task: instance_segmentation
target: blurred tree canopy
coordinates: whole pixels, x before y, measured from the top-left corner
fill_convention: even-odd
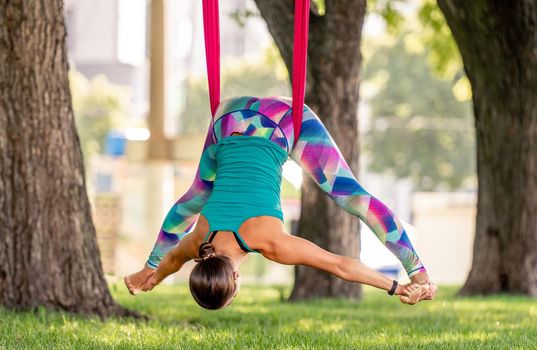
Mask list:
[[[436,0],[421,0],[422,2],[418,15],[421,24],[420,33],[424,44],[428,49],[428,60],[431,65],[442,77],[454,79],[456,81],[465,77],[462,60],[458,48],[442,12],[438,6]]]
[[[363,74],[364,90],[368,87],[379,91],[369,100],[372,114],[371,126],[365,137],[363,147],[370,157],[369,169],[374,172],[388,172],[397,177],[409,177],[418,190],[448,189],[452,190],[460,187],[475,174],[475,141],[471,105],[469,101],[459,101],[455,96],[452,81],[440,79],[432,73],[427,62],[427,51],[417,52],[407,47],[412,45],[411,34],[401,36],[393,47],[379,47],[368,60]]]
[[[373,0],[368,2],[369,12],[381,16],[385,21],[388,34],[385,42],[393,44],[385,46],[374,43],[372,52],[366,60],[363,81],[377,90],[377,94],[369,100],[372,114],[371,129],[366,133],[363,147],[370,157],[369,169],[374,172],[390,173],[397,177],[410,177],[418,191],[439,189],[454,190],[475,183],[475,135],[472,116],[471,89],[464,72],[458,49],[441,11],[434,0],[421,0],[413,4],[400,0]]]
[[[411,31],[417,34],[422,44],[428,48],[427,55],[428,62],[434,70],[435,73],[444,78],[454,79],[456,81],[464,77],[463,66],[459,51],[442,12],[438,6],[436,0],[420,0],[411,5],[405,0],[368,0],[368,13],[378,14],[385,20],[389,33],[395,36],[399,36],[402,32]],[[417,21],[405,15],[403,9],[409,7],[416,6],[417,14]]]

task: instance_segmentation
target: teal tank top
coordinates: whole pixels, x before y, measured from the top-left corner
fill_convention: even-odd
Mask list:
[[[283,214],[281,208],[280,194],[282,178],[282,167],[288,157],[287,153],[271,140],[257,136],[229,136],[213,146],[217,167],[216,176],[211,194],[201,212],[208,221],[209,225],[209,231],[207,238],[213,231],[232,231],[248,250],[251,251],[237,232],[243,222],[250,218],[258,216],[271,216],[276,217],[283,221]]]

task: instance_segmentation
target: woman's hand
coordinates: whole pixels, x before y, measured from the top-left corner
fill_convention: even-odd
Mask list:
[[[147,292],[152,290],[153,288],[159,284],[159,282],[155,276],[155,274],[154,273],[151,277],[146,280],[141,289],[141,291]]]
[[[146,265],[145,264],[143,269],[135,273],[125,277],[124,280],[125,284],[129,290],[130,294],[135,295],[142,290],[143,286],[149,278],[155,274],[155,270]]]
[[[180,241],[180,243],[167,253],[154,272],[144,283],[141,288],[141,291],[147,292],[152,290],[157,285],[168,276],[180,270],[184,263],[192,259],[193,256],[197,255],[197,251],[199,246],[199,240],[204,239],[199,237],[198,231],[189,234]]]

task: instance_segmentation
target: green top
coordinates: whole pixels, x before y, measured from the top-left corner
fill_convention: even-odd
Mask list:
[[[276,217],[283,221],[283,214],[281,208],[280,194],[282,177],[282,167],[288,157],[287,153],[274,142],[262,137],[254,136],[230,136],[213,145],[217,164],[216,175],[211,194],[201,213],[209,221],[209,234],[214,231],[231,231],[235,233],[246,248],[251,251],[238,233],[239,229],[243,222],[250,218],[260,216],[271,216]]]

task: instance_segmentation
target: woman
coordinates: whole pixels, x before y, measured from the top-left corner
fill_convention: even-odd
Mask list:
[[[305,265],[324,270],[344,279],[371,285],[402,296],[401,301],[411,304],[424,299],[432,299],[436,291],[400,222],[386,206],[363,189],[355,178],[334,141],[320,120],[308,107],[304,106],[302,126],[298,140],[294,142],[291,99],[278,97],[262,98],[244,96],[233,98],[221,102],[209,127],[204,149],[193,185],[175,204],[166,217],[150,257],[142,270],[125,278],[126,285],[132,294],[150,290],[167,276],[176,271],[187,261],[193,259],[199,260],[190,277],[191,291],[197,302],[203,307],[216,308],[228,305],[239,288],[238,267],[248,252],[256,251],[271,260],[284,264]],[[402,286],[353,259],[332,254],[306,240],[286,234],[283,229],[279,195],[282,165],[288,157],[298,163],[333,200],[350,214],[358,216],[395,255],[402,263],[413,285]],[[218,295],[207,295],[216,291]],[[195,229],[189,232],[197,222]]]

